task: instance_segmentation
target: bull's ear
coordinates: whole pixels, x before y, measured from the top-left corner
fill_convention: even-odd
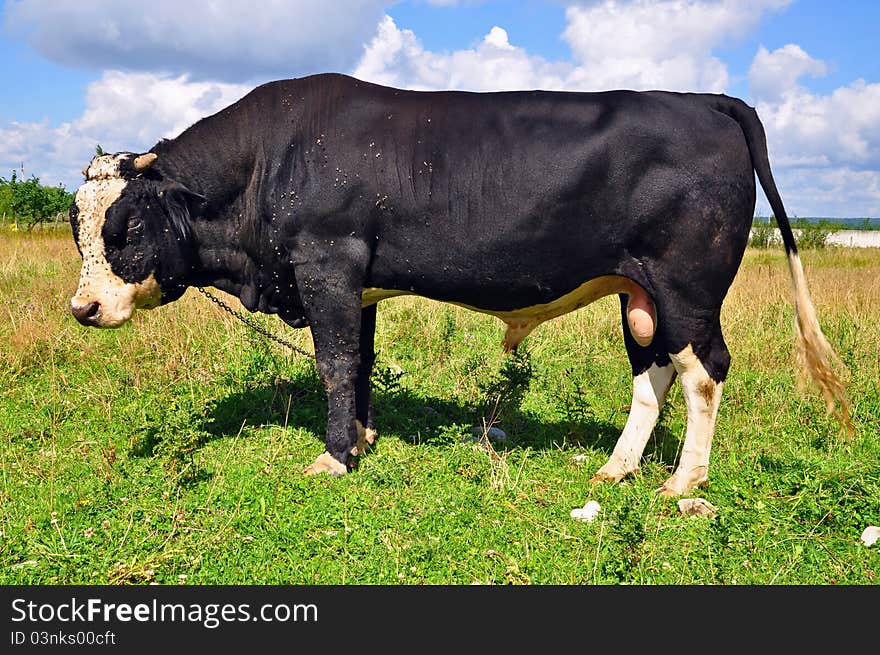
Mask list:
[[[191,233],[191,223],[193,219],[201,214],[207,202],[205,197],[192,191],[183,185],[176,182],[168,182],[159,190],[158,195],[162,199],[177,235],[184,240],[188,239]]]

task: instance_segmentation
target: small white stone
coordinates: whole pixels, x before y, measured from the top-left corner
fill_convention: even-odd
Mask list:
[[[865,545],[869,547],[876,543],[880,537],[880,527],[876,526],[868,526],[863,532],[861,536],[861,540]]]
[[[582,521],[589,522],[593,521],[597,517],[601,510],[599,503],[593,500],[586,503],[583,507],[574,509],[570,512],[570,516],[575,519]]]
[[[497,442],[504,442],[507,438],[506,432],[496,427],[490,427],[487,429],[480,427],[474,427],[470,429],[473,436],[474,434],[474,441],[478,441],[482,439],[484,434],[491,440]]]
[[[37,560],[28,560],[12,565],[10,568],[15,570],[22,569],[27,566],[33,566],[38,564]]]
[[[572,457],[571,456],[571,461],[578,463],[583,462],[589,460],[588,456],[584,454],[579,454]]]

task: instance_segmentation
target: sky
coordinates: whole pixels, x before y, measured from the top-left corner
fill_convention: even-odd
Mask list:
[[[597,91],[621,88],[723,93],[741,98],[756,108],[767,133],[771,165],[789,215],[795,217],[880,217],[880,2],[873,0],[447,0],[263,0],[255,3],[236,0],[152,0],[148,3],[113,0],[0,0],[0,176],[9,177],[13,169],[74,191],[82,181],[81,172],[99,145],[107,152],[145,152],[161,138],[173,138],[198,119],[224,108],[264,81],[337,71],[373,82],[407,89],[488,91],[526,89]],[[755,214],[768,216],[770,207],[760,190]]]

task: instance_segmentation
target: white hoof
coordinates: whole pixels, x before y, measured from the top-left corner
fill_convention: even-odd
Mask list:
[[[347,470],[346,466],[337,460],[326,451],[318,456],[314,462],[304,470],[304,475],[314,475],[322,473],[326,473],[332,476],[336,477],[347,474]]]
[[[591,483],[606,482],[619,482],[625,477],[631,473],[635,472],[638,468],[629,470],[618,460],[612,456],[607,463],[600,468],[590,480]]]
[[[705,484],[708,479],[705,474],[692,476],[688,479],[678,471],[667,480],[657,492],[661,495],[668,497],[674,497],[686,494],[696,488]],[[705,467],[699,467],[700,473],[705,473]]]

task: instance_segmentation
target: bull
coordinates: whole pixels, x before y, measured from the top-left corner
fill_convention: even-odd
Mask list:
[[[503,346],[512,351],[536,326],[611,294],[619,295],[624,342],[634,376],[631,411],[612,453],[592,479],[618,481],[635,471],[671,385],[679,377],[686,405],[687,426],[678,466],[658,491],[678,496],[708,481],[710,450],[730,356],[720,324],[721,306],[746,249],[755,208],[757,176],[779,224],[791,274],[798,341],[808,370],[834,414],[848,422],[845,391],[833,368],[834,352],[820,329],[790,225],[771,173],[764,130],[753,107],[725,95],[660,92],[417,92],[385,87],[334,73],[263,84],[235,103],[143,153],[124,152],[93,157],[71,207],[70,220],[83,265],[71,312],[83,325],[110,328],[125,324],[135,311],[173,302],[191,286],[213,286],[238,297],[248,311],[276,314],[292,327],[310,326],[318,372],[329,401],[325,450],[304,472],[340,475],[376,436],[370,391],[377,303],[406,293],[451,303],[500,318],[507,325]]]

